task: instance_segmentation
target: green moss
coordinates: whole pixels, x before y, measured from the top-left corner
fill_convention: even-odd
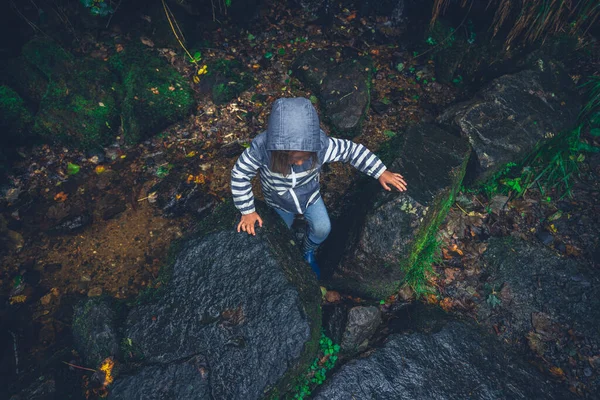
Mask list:
[[[145,137],[155,134],[170,125],[186,117],[190,112],[194,104],[192,92],[187,81],[171,66],[167,62],[148,50],[132,45],[126,50],[110,58],[110,66],[115,70],[122,80],[124,89],[124,97],[122,105],[123,127],[125,138],[129,143],[134,143]]]
[[[47,89],[48,83],[48,79],[43,75],[41,71],[27,62],[24,57],[21,56],[7,61],[0,70],[0,82],[14,89],[23,99],[31,110],[37,110],[42,99]]]
[[[218,105],[225,104],[238,97],[241,93],[249,88],[254,83],[254,79],[250,73],[245,70],[240,62],[233,60],[220,59],[207,65],[207,74],[201,78],[201,85],[211,87],[211,92],[214,103]]]
[[[63,68],[55,69],[47,91],[41,102],[39,111],[36,117],[35,130],[41,135],[51,140],[86,149],[107,144],[116,136],[119,124],[119,105],[120,89],[116,77],[103,62],[94,60],[74,61]]]
[[[23,99],[13,90],[6,86],[0,86],[0,132],[1,130],[0,143],[5,145],[10,144],[16,144],[22,142],[23,137],[29,135],[29,130],[33,119],[31,114],[25,106]]]
[[[50,39],[42,38],[37,38],[32,40],[23,46],[22,51],[23,56],[29,63],[37,68],[49,79],[52,75],[55,69],[70,63],[74,60],[73,56],[60,47],[56,42]]]

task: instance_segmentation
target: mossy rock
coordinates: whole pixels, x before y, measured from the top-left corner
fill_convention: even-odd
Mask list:
[[[28,62],[23,55],[15,58],[8,60],[0,70],[0,81],[15,90],[32,109],[37,109],[48,87],[48,78],[37,68]]]
[[[252,75],[236,60],[219,59],[207,65],[207,74],[200,76],[200,90],[204,93],[210,93],[215,104],[220,105],[225,104],[238,97],[241,93],[249,88],[254,81]]]
[[[29,63],[37,68],[49,79],[52,75],[55,68],[59,68],[68,64],[74,61],[74,57],[69,53],[60,47],[55,41],[44,38],[36,38],[24,45],[22,49],[22,55]]]
[[[119,75],[123,83],[124,96],[122,106],[123,128],[125,139],[130,143],[135,143],[141,139],[157,133],[168,126],[185,118],[191,111],[194,104],[193,93],[187,81],[170,65],[151,50],[131,44],[125,50],[111,58],[110,65]]]
[[[25,138],[29,136],[29,132],[33,119],[32,115],[26,107],[22,98],[12,89],[6,86],[0,86],[0,143],[3,147],[22,143]]]
[[[73,61],[61,68],[55,68],[46,93],[40,105],[40,110],[36,116],[35,131],[42,136],[54,141],[87,149],[107,144],[116,135],[119,124],[119,106],[120,88],[116,76],[109,69],[106,63],[90,59]]]
[[[430,266],[436,248],[436,234],[452,203],[464,176],[467,162],[471,151],[467,141],[429,124],[420,124],[409,128],[405,134],[397,139],[389,146],[393,161],[388,164],[389,170],[402,173],[408,185],[407,192],[387,192],[382,190],[378,182],[372,180],[358,191],[357,200],[341,219],[340,224],[334,224],[333,237],[341,237],[340,231],[348,237],[343,254],[326,286],[336,288],[368,298],[383,299],[395,293],[406,282],[418,293],[425,292],[425,275]],[[333,248],[331,252],[340,251]],[[329,247],[323,250],[329,252]]]

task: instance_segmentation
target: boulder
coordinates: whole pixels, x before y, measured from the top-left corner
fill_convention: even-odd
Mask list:
[[[74,312],[72,328],[74,343],[82,355],[86,364],[92,368],[98,367],[105,358],[112,356],[117,356],[119,353],[119,341],[116,329],[116,314],[107,300],[99,298],[85,300],[76,307]]]
[[[15,90],[25,101],[31,108],[36,110],[46,92],[48,84],[48,79],[38,68],[26,61],[25,56],[20,56],[6,61],[0,71],[0,81]]]
[[[236,60],[220,59],[207,64],[207,73],[199,77],[200,81],[199,85],[201,92],[211,95],[214,103],[218,105],[222,105],[237,98],[240,94],[251,86],[254,80],[250,72],[247,71],[240,62]]]
[[[304,84],[315,93],[323,105],[323,119],[329,123],[335,133],[341,136],[352,137],[359,134],[370,103],[370,85],[372,70],[372,60],[368,57],[362,57],[352,56],[346,61],[339,63],[335,62],[334,57],[339,58],[340,54],[330,50],[308,50],[297,57],[292,66],[293,74]]]
[[[138,45],[131,43],[126,49],[112,57],[109,61],[110,66],[116,71],[124,85],[123,92],[123,99],[121,111],[123,120],[123,130],[125,139],[130,143],[134,143],[143,138],[157,133],[172,124],[179,121],[188,116],[194,105],[193,93],[188,82],[165,60],[148,48],[142,48]]]
[[[77,59],[55,66],[52,70],[52,76],[47,91],[40,104],[39,110],[35,117],[35,124],[34,131],[49,141],[55,141],[85,149],[108,144],[117,134],[120,123],[119,112],[119,86],[116,75],[112,73],[104,62],[91,59],[81,60]]]
[[[569,86],[565,86],[563,81],[557,79],[551,65],[541,62],[536,70],[525,70],[512,75],[502,76],[494,80],[477,94],[472,100],[452,106],[446,110],[438,117],[438,121],[460,131],[461,135],[469,139],[476,156],[477,166],[474,178],[481,181],[490,177],[510,162],[521,162],[526,155],[533,151],[537,144],[573,127],[580,107],[580,102]]]
[[[340,219],[342,223],[334,224],[333,237],[348,236],[340,262],[332,257],[335,267],[329,285],[366,297],[382,299],[394,293],[405,280],[418,290],[423,288],[425,265],[435,249],[435,235],[453,200],[463,178],[470,151],[468,143],[430,124],[421,124],[409,128],[405,135],[392,143],[387,151],[396,159],[387,165],[389,170],[401,172],[409,186],[407,192],[387,192],[382,190],[378,182],[372,180],[359,190],[353,205],[343,214],[353,216]],[[330,245],[339,246],[334,239]],[[331,248],[331,255],[337,251]]]
[[[320,289],[310,268],[302,259],[289,230],[272,211],[262,207],[257,210],[264,219],[264,228],[259,228],[256,236],[236,232],[235,227],[239,221],[239,214],[229,202],[214,211],[200,227],[197,236],[179,245],[171,269],[169,283],[153,296],[155,300],[135,306],[127,316],[123,332],[141,355],[141,368],[116,380],[109,397],[113,399],[177,399],[222,398],[257,399],[270,389],[289,390],[291,379],[308,367],[316,355],[321,330]]]
[[[376,331],[382,321],[381,311],[376,307],[372,306],[366,307],[359,306],[351,308],[348,314],[348,321],[342,337],[341,346],[341,351],[347,354],[351,354],[361,350],[363,343],[369,339]]]
[[[389,337],[385,345],[366,358],[355,359],[340,368],[323,386],[313,398],[319,400],[353,399],[351,398],[388,400],[411,399],[532,399],[536,398],[553,399],[573,399],[577,397],[542,375],[536,368],[524,362],[504,347],[502,343],[473,326],[457,322],[451,322],[436,333],[415,333],[403,335],[394,334]]]
[[[531,244],[518,238],[492,238],[484,255],[486,270],[489,274],[488,283],[489,287],[496,291],[500,304],[494,307],[490,302],[483,303],[479,312],[481,318],[489,319],[493,308],[500,308],[505,325],[510,327],[507,335],[512,336],[516,339],[522,339],[531,331],[540,329],[539,318],[544,318],[553,324],[557,323],[575,327],[577,331],[600,344],[600,281],[583,266],[570,259],[560,256],[540,243]]]

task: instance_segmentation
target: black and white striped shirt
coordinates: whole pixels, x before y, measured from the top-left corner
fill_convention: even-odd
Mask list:
[[[349,140],[327,137],[323,134],[323,148],[318,154],[318,161],[315,167],[311,168],[311,161],[307,161],[301,166],[291,166],[289,174],[285,176],[270,170],[270,154],[265,148],[265,132],[254,139],[251,146],[242,153],[232,170],[231,188],[235,206],[243,214],[249,214],[255,211],[251,180],[260,169],[260,180],[265,200],[270,206],[294,213],[301,214],[320,197],[319,188],[319,174],[323,163],[342,161],[349,163],[360,171],[376,179],[387,169],[377,156],[361,144],[355,143]]]

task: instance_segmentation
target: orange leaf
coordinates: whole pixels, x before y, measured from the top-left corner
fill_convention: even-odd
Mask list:
[[[68,195],[63,192],[60,192],[54,196],[54,200],[59,202],[63,202],[63,201],[67,200],[68,196]]]
[[[449,312],[453,306],[453,302],[452,299],[448,298],[444,298],[441,302],[440,300],[440,305],[444,311]]]
[[[564,372],[561,368],[557,367],[554,367],[550,368],[550,373],[557,378],[564,378]]]
[[[347,19],[345,20],[350,21],[356,18],[357,14],[356,16],[356,11],[353,11],[353,12],[345,18]]]

